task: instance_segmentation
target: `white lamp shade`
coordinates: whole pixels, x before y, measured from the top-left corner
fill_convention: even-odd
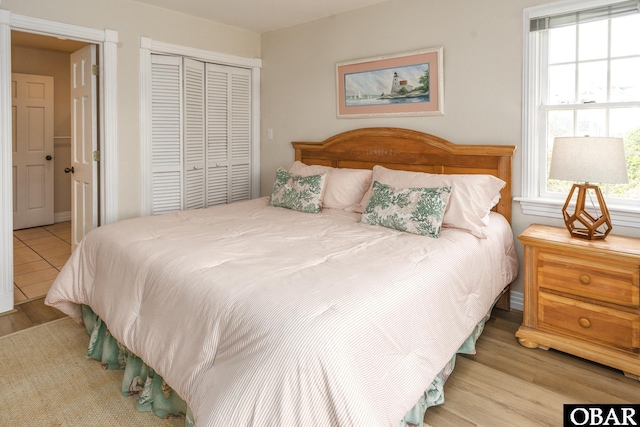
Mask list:
[[[622,138],[600,137],[557,137],[554,141],[550,169],[549,179],[565,180],[579,182],[623,184],[628,182],[627,168]]]

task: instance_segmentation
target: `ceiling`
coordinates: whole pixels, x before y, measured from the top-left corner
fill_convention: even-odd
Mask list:
[[[215,0],[134,0],[140,3],[151,5],[237,27],[260,33],[276,30],[323,18],[390,0],[235,0],[231,1]],[[24,32],[12,31],[11,39],[14,46],[24,46],[66,52],[75,52],[87,44],[82,42]]]
[[[345,12],[383,2],[389,0],[231,0],[135,0],[139,2],[203,18],[260,33],[271,31],[288,27]]]
[[[87,45],[87,43],[50,36],[46,36],[30,33],[15,31],[11,31],[11,42],[13,46],[33,47],[43,49],[66,52],[72,53]]]

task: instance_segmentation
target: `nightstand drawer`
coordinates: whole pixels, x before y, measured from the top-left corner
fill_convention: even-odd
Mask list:
[[[615,310],[542,292],[539,295],[538,318],[538,328],[557,331],[580,338],[597,341],[636,352],[640,349],[640,315]]]
[[[547,288],[580,296],[637,308],[640,303],[640,292],[639,285],[640,267],[636,264],[616,264],[600,262],[592,259],[580,258],[541,251],[538,256],[539,263],[538,272],[539,287]]]

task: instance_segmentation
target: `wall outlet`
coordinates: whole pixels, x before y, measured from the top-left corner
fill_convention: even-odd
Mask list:
[[[269,128],[268,130],[267,128],[267,139],[272,140],[273,138],[273,129]]]

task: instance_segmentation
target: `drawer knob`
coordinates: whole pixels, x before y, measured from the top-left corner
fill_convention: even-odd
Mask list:
[[[584,328],[589,328],[591,325],[590,321],[586,318],[580,318],[579,321],[579,325]]]
[[[579,276],[579,280],[583,285],[587,285],[589,284],[591,280],[589,275],[583,274]]]

